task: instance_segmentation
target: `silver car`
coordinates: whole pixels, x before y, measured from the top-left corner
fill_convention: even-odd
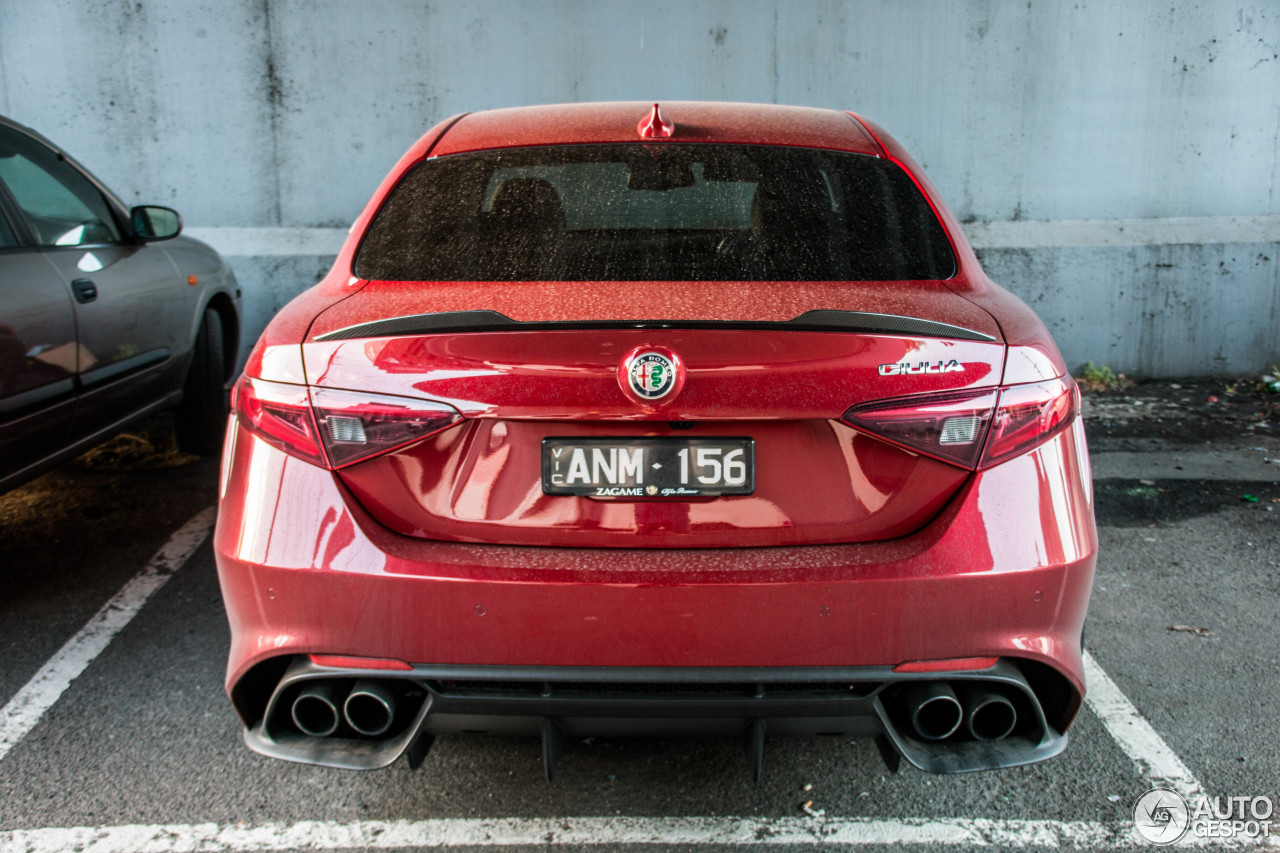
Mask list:
[[[210,454],[218,450],[225,425],[227,398],[225,387],[238,351],[240,294],[232,272],[211,247],[180,234],[182,223],[176,210],[150,205],[128,207],[66,153],[31,130],[0,116],[0,491],[8,490],[105,439],[139,419],[166,408],[176,408],[176,431],[180,446],[191,453]]]

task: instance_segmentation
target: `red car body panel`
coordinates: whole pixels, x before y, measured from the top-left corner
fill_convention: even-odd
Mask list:
[[[851,542],[891,538],[912,532],[933,517],[966,479],[966,471],[919,455],[913,456],[834,421],[756,422],[748,430],[757,443],[755,494],[686,501],[569,499],[541,493],[541,445],[543,437],[618,436],[617,425],[475,420],[416,445],[413,453],[391,454],[341,471],[342,482],[370,514],[394,531],[421,538],[501,544],[596,548],[727,548]],[[844,456],[855,461],[853,471],[825,464],[807,466],[813,473],[805,479],[794,478],[795,467]],[[699,425],[712,435],[737,435],[747,430],[730,422],[706,421]],[[668,434],[667,429],[626,432],[637,437]],[[788,453],[781,448],[808,447],[809,453]]]
[[[521,322],[561,322],[615,320],[713,320],[729,322],[786,322],[808,311],[839,305],[846,309],[909,316],[923,316],[1000,339],[1000,328],[990,313],[952,291],[948,283],[930,282],[802,282],[733,282],[731,298],[726,298],[726,282],[713,281],[647,282],[502,282],[448,282],[424,292],[421,282],[376,282],[367,283],[358,293],[318,314],[310,329],[309,340],[370,321],[427,312],[473,310],[478,304]],[[662,317],[655,317],[654,292],[660,285]]]
[[[1051,727],[1064,733],[1084,695],[1081,636],[1097,552],[1088,456],[1078,412],[1047,440],[992,467],[945,462],[842,421],[850,407],[872,401],[1015,386],[1066,377],[1065,365],[1043,324],[1019,300],[986,278],[958,223],[910,156],[881,128],[850,113],[780,107],[681,103],[661,106],[676,128],[671,144],[715,142],[819,148],[887,159],[908,173],[943,226],[955,254],[956,273],[945,280],[875,282],[367,281],[352,272],[364,231],[405,174],[424,159],[496,148],[630,142],[649,104],[589,104],[503,110],[448,119],[416,142],[374,194],[325,280],[293,301],[271,322],[246,366],[246,377],[285,385],[429,400],[452,407],[463,418],[441,432],[334,471],[288,454],[233,418],[228,431],[215,552],[233,634],[226,685],[247,725],[259,733],[277,698],[297,689],[270,664],[314,655],[384,659],[420,666],[631,668],[891,667],[908,662],[980,657],[1026,662],[1053,676],[1027,677]],[[681,501],[614,500],[542,493],[541,442],[547,437],[751,436],[757,448],[753,494]],[[970,339],[902,333],[793,330],[780,325],[821,310],[897,315],[967,329]],[[391,318],[473,311],[496,312],[515,322],[510,330],[420,332],[367,337],[350,330]],[[674,392],[657,403],[638,399],[619,378],[626,355],[649,349],[671,353],[685,370]],[[953,362],[956,371],[894,375],[885,365]],[[970,752],[964,762],[929,769],[969,769],[1000,764],[986,753]]]
[[[995,343],[797,332],[783,336],[725,330],[620,330],[447,334],[309,343],[304,348],[311,385],[426,398],[451,404],[469,420],[412,447],[343,469],[341,479],[368,511],[395,531],[428,538],[509,544],[590,547],[717,547],[813,544],[889,538],[911,532],[933,517],[961,484],[967,471],[898,449],[837,421],[851,405],[876,397],[995,386],[1005,348]],[[551,436],[670,435],[668,421],[697,421],[697,435],[753,435],[758,446],[755,494],[689,502],[569,500],[541,493],[541,440]],[[616,375],[620,355],[657,347],[679,353],[686,370],[686,388],[657,405],[639,405],[624,393]],[[909,360],[934,362],[956,359],[964,371],[916,376],[879,376],[878,365]],[[796,479],[796,469],[812,472]]]
[[[1031,453],[972,477],[941,515],[914,534],[884,542],[848,545],[726,550],[529,548],[416,540],[388,530],[348,497],[336,475],[284,454],[235,426],[227,475],[232,482],[255,475],[263,488],[223,505],[214,539],[234,636],[227,685],[232,687],[255,662],[287,653],[311,653],[469,664],[608,666],[756,666],[893,665],[915,660],[1010,655],[1052,663],[1083,693],[1080,632],[1095,563],[1096,539],[1082,426],[1078,425]],[[278,495],[306,495],[306,500],[276,500]]]
[[[849,115],[828,110],[778,105],[690,102],[664,102],[661,113],[676,124],[675,142],[781,145],[845,151],[879,156],[883,153],[879,144],[860,122],[850,120]],[[469,114],[458,120],[431,153],[438,156],[489,149],[549,145],[636,142],[636,116],[643,115],[652,105],[641,102],[616,102],[509,108]]]
[[[852,405],[869,399],[998,385],[1004,348],[1001,344],[892,336],[794,332],[778,335],[729,330],[637,330],[620,329],[444,334],[308,343],[303,349],[310,385],[434,399],[449,403],[468,417],[509,417],[544,420],[633,420],[838,418]],[[656,404],[642,406],[626,396],[616,378],[617,363],[629,350],[663,346],[678,353],[685,367],[687,387]],[[963,371],[882,377],[877,370],[882,363],[954,361]]]

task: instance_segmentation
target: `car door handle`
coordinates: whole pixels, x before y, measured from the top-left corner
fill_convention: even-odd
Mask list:
[[[92,280],[86,279],[79,279],[71,282],[74,295],[77,302],[84,304],[96,300],[98,293],[96,286]]]

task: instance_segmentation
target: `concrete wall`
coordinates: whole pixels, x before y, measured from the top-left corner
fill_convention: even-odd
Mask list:
[[[324,267],[333,232],[313,231],[299,242],[289,230],[345,228],[402,151],[433,123],[455,112],[536,102],[686,98],[779,102],[854,109],[887,126],[916,155],[959,217],[969,221],[991,275],[1032,303],[1054,330],[1070,362],[1097,361],[1131,373],[1165,375],[1255,370],[1280,360],[1280,290],[1274,261],[1280,234],[1277,164],[1280,153],[1280,8],[1273,3],[903,2],[698,2],[306,2],[283,0],[201,3],[176,0],[44,0],[40,3],[0,3],[0,110],[65,145],[127,199],[171,204],[229,254],[246,289],[247,324],[253,330]],[[1179,229],[1135,227],[1174,218]],[[1127,228],[1146,241],[1114,241]]]

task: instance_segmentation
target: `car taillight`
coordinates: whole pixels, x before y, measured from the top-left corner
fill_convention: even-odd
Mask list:
[[[331,465],[335,469],[413,443],[442,430],[461,420],[461,414],[446,404],[408,398],[368,394],[312,387],[311,395],[320,434]]]
[[[1076,385],[1067,377],[1033,384],[915,396],[855,405],[844,414],[843,420],[857,428],[909,450],[971,469],[987,468],[1020,454],[1048,440],[1069,426],[1078,407]]]
[[[925,395],[856,405],[846,412],[843,419],[852,425],[911,450],[970,468],[976,467],[998,395],[996,388]]]
[[[989,467],[1026,451],[1048,440],[1070,426],[1078,406],[1078,388],[1070,376],[1041,383],[1005,387],[1001,392],[998,411],[992,425],[981,467]]]
[[[266,442],[286,452],[320,465],[325,464],[310,407],[306,387],[250,378],[246,375],[237,383],[233,404],[242,426]]]
[[[322,466],[337,469],[420,440],[461,420],[461,415],[446,404],[407,398],[317,388],[266,381],[245,376],[238,382],[233,395],[233,406],[242,425],[263,440],[286,452]]]

